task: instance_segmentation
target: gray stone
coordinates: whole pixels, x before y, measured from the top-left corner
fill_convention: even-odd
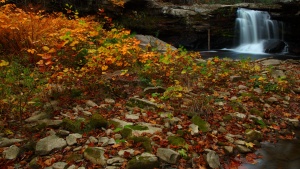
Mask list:
[[[192,123],[192,124],[189,125],[189,129],[191,133],[191,135],[193,135],[199,133],[199,128],[198,130],[199,126]]]
[[[99,144],[101,144],[101,146],[107,146],[109,141],[109,138],[107,137],[100,137],[98,141]]]
[[[231,146],[224,146],[224,149],[225,153],[230,154],[234,153],[233,152],[233,147]]]
[[[275,79],[283,78],[286,77],[285,73],[281,70],[275,70],[271,72],[271,76]]]
[[[209,151],[206,157],[206,160],[210,167],[213,168],[219,168],[220,166],[219,156],[218,156],[216,152],[211,150],[212,151]]]
[[[110,119],[113,121],[118,123],[118,126],[116,127],[121,127],[122,128],[127,125],[133,125],[133,123],[131,122],[127,122],[119,119],[113,118],[115,119]]]
[[[275,97],[271,97],[266,100],[270,103],[278,102],[277,101],[279,100]]]
[[[126,161],[128,161],[124,158],[120,157],[114,157],[112,158],[107,160],[107,164],[110,165],[114,165],[116,163],[121,164]]]
[[[39,165],[41,164],[38,164],[38,157],[34,157],[29,163],[29,168],[34,169],[38,169],[43,168]]]
[[[259,88],[255,88],[254,90],[253,88],[253,91],[259,94],[263,93],[261,92],[263,91]]]
[[[161,93],[163,93],[167,90],[166,89],[160,86],[155,86],[157,87],[148,87],[144,89],[144,94]]]
[[[127,169],[148,169],[159,168],[159,163],[158,159],[155,155],[148,153],[144,153],[142,154],[134,157],[130,160],[129,160],[127,165]]]
[[[158,125],[157,125],[158,127],[155,126],[149,123],[141,122],[139,122],[136,124],[148,127],[148,129],[146,130],[133,130],[132,133],[134,135],[141,135],[146,133],[153,134],[157,132],[161,133],[162,131],[162,126]]]
[[[98,107],[98,105],[92,101],[91,100],[87,100],[85,103],[87,106],[92,107]]]
[[[273,66],[280,65],[282,61],[275,59],[266,59],[268,60],[263,60],[261,63],[265,66]]]
[[[42,119],[50,118],[51,115],[49,113],[43,112],[34,112],[32,116],[26,119],[25,121],[29,123],[30,122],[35,122]]]
[[[69,131],[65,130],[59,130],[58,133],[59,135],[63,136],[67,136],[71,133]]]
[[[148,100],[144,99],[136,98],[137,97],[132,97],[128,99],[132,102],[134,102],[138,104],[143,104],[143,105],[152,107],[159,108],[159,105],[158,104]]]
[[[114,138],[117,140],[122,139],[122,135],[118,133],[114,135]]]
[[[98,139],[93,136],[90,136],[89,139],[90,142],[93,143],[98,143]]]
[[[245,145],[245,141],[241,140],[236,140],[235,139],[234,144],[239,145]]]
[[[252,142],[256,140],[257,141],[261,141],[262,139],[262,133],[260,131],[254,130],[250,130],[245,133],[246,141],[248,142]]]
[[[237,145],[236,147],[239,152],[242,153],[248,153],[252,151],[250,149],[246,147],[241,145]]]
[[[15,139],[1,138],[0,136],[0,147],[5,147],[10,146],[16,143],[24,141],[21,139]]]
[[[234,115],[232,116],[234,116],[240,119],[245,119],[246,117],[246,115],[242,113],[236,112],[232,114]]]
[[[157,157],[158,157],[164,161],[169,163],[172,164],[177,164],[178,161],[180,156],[179,153],[171,149],[165,148],[158,148],[157,151],[157,155],[156,153]]]
[[[57,162],[52,165],[53,169],[64,169],[68,164],[65,162]]]
[[[150,45],[151,47],[155,47],[159,52],[166,52],[168,48],[168,44],[165,42],[164,42],[159,39],[149,35],[135,35],[135,38],[139,40],[140,42],[140,44],[139,44],[141,48],[146,49]],[[173,50],[177,50],[176,48],[170,45],[169,45],[172,51]]]
[[[139,115],[135,114],[126,114],[125,117],[125,119],[135,120],[139,119]]]
[[[38,120],[37,123],[40,124],[46,124],[46,126],[57,127],[59,127],[62,123],[64,121],[60,120],[55,120],[45,119],[41,119],[43,120]]]
[[[70,134],[70,135],[66,137],[66,140],[67,144],[71,146],[72,145],[76,144],[77,143],[77,139],[80,138],[82,138],[82,135],[77,133],[73,134]]]
[[[63,148],[63,147],[67,146],[67,144],[65,140],[56,136],[57,135],[52,135],[47,137],[46,137],[38,141],[36,145],[36,154],[40,155],[44,155],[49,154],[52,150],[59,149]]]
[[[82,111],[83,115],[88,116],[92,116],[92,113],[88,111]]]
[[[11,146],[3,151],[4,158],[9,160],[16,159],[20,151],[19,147],[18,147],[14,145]]]
[[[124,150],[120,150],[118,153],[119,156],[123,157],[125,152],[130,153],[130,155],[134,155],[134,149],[128,149]]]
[[[248,87],[243,85],[239,85],[238,88],[240,90],[244,90],[248,88]]]
[[[115,100],[108,98],[107,97],[104,101],[106,102],[104,103],[111,104],[115,104]]]
[[[300,94],[300,87],[295,87],[292,89],[295,93]]]
[[[103,148],[99,147],[89,147],[85,149],[84,154],[84,158],[90,161],[95,164],[98,164],[104,166],[106,165],[106,159],[104,155],[105,151]]]
[[[116,142],[114,138],[110,138],[108,142],[108,145],[112,145],[116,144]]]
[[[231,143],[235,142],[234,141],[234,138],[231,137],[227,135],[226,134],[225,139]]]
[[[66,169],[76,169],[76,166],[73,164]]]

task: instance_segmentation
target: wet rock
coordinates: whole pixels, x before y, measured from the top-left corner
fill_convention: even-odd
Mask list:
[[[284,49],[286,45],[286,43],[280,40],[276,40],[273,39],[269,40],[268,40],[264,42],[264,49],[266,53],[279,53],[283,52]]]
[[[92,113],[88,111],[82,111],[83,115],[88,116],[92,116]]]
[[[171,149],[165,148],[158,148],[157,151],[157,155],[156,153],[157,157],[158,157],[164,161],[169,163],[172,164],[177,164],[180,156],[179,157],[179,153]]]
[[[104,166],[106,165],[106,159],[104,155],[105,151],[103,148],[99,147],[89,147],[85,149],[84,154],[84,158],[90,161],[95,164],[98,164]]]
[[[161,93],[163,93],[167,90],[166,89],[160,86],[155,86],[157,87],[148,87],[144,89],[144,94]]]
[[[67,144],[65,140],[56,136],[57,135],[53,135],[46,137],[38,141],[36,145],[36,154],[40,155],[44,155],[49,154],[52,150],[59,149],[60,149],[66,146]]]
[[[236,148],[240,153],[248,153],[252,151],[250,149],[246,147],[241,145],[237,145]]]
[[[127,169],[148,169],[159,168],[159,163],[158,159],[155,155],[148,153],[144,153],[138,156],[135,156],[135,157],[128,161]]]
[[[252,142],[256,140],[257,141],[261,141],[262,139],[262,133],[260,131],[254,130],[248,130],[250,131],[246,131],[245,135],[247,143],[248,142]]]
[[[211,150],[211,152],[210,150],[206,156],[206,160],[210,167],[213,168],[219,168],[220,166],[219,156],[218,156],[216,152]]]
[[[18,147],[14,145],[10,146],[10,147],[5,149],[3,152],[3,154],[4,158],[9,160],[16,159],[20,151],[19,147]]]
[[[64,169],[68,164],[65,162],[57,162],[53,164],[52,167],[54,169]]]
[[[0,147],[5,147],[10,146],[16,143],[22,142],[24,140],[20,139],[15,139],[1,138],[0,136]]]

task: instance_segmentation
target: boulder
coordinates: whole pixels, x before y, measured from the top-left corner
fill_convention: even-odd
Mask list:
[[[85,149],[84,154],[84,158],[92,162],[92,163],[104,166],[106,165],[106,159],[104,155],[105,151],[103,148],[99,147],[87,147],[89,148]]]
[[[20,139],[15,139],[1,138],[0,136],[0,147],[5,147],[13,145],[15,143],[21,142],[24,140]]]
[[[49,154],[52,150],[59,149],[63,148],[63,147],[67,146],[67,144],[65,140],[55,135],[51,135],[49,136],[44,138],[38,141],[36,145],[36,154],[41,155],[45,155]]]
[[[159,168],[159,163],[158,159],[155,155],[148,153],[143,153],[142,155],[136,156],[130,160],[129,160],[126,168],[129,169],[148,169]]]
[[[265,53],[279,53],[283,52],[286,46],[286,43],[280,40],[276,40],[272,39],[273,40],[268,40],[264,43],[264,47]]]
[[[262,133],[260,131],[254,130],[248,130],[250,131],[246,131],[245,135],[247,143],[248,142],[252,142],[256,140],[257,141],[261,141],[262,139]]]
[[[179,153],[171,149],[165,148],[159,148],[157,149],[157,153],[156,155],[161,159],[166,162],[170,163],[171,164],[177,164],[180,156],[179,157]]]
[[[9,160],[16,159],[20,151],[20,150],[17,146],[13,145],[3,151],[3,154],[4,158]]]
[[[216,152],[211,150],[211,152],[210,150],[206,156],[206,160],[210,167],[214,169],[215,168],[219,168],[220,166],[219,156],[218,156]]]

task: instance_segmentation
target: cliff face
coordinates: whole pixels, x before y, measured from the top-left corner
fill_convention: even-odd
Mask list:
[[[241,7],[251,9],[266,11],[270,13],[272,19],[283,21],[285,25],[285,30],[284,34],[285,40],[288,43],[290,52],[300,54],[300,30],[300,22],[300,1],[296,2],[269,4],[265,4],[243,3],[231,5],[213,4],[199,4],[195,3],[181,4],[175,1],[162,2],[161,0],[128,0],[124,8],[114,9],[108,4],[102,6],[113,15],[116,22],[138,33],[149,34],[153,35],[175,46],[183,46],[189,49],[200,50],[204,50],[208,48],[208,36],[210,36],[210,48],[213,49],[227,48],[232,47],[235,40],[234,28],[237,9]]]

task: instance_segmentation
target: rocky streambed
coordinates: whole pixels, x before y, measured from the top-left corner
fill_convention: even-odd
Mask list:
[[[264,68],[259,72],[279,80],[292,72],[294,78],[293,87],[284,92],[275,92],[264,86],[249,86],[246,76],[230,76],[226,81],[226,86],[203,86],[193,90],[185,92],[183,96],[163,102],[155,99],[155,95],[162,95],[170,90],[168,88],[160,87],[144,87],[140,82],[132,77],[128,80],[116,72],[105,76],[114,80],[120,88],[115,94],[127,93],[125,98],[105,96],[88,100],[82,100],[67,105],[61,100],[53,100],[44,105],[43,109],[34,112],[31,117],[27,118],[22,126],[16,121],[2,122],[3,129],[0,138],[1,166],[20,168],[106,168],[126,168],[130,169],[139,168],[232,168],[237,167],[244,162],[252,164],[257,162],[260,156],[253,153],[263,145],[261,142],[265,141],[279,145],[279,149],[285,150],[289,146],[276,141],[283,139],[294,139],[296,129],[299,125],[300,89],[300,66],[299,61],[289,60],[264,59],[254,61],[249,64],[259,64]],[[213,59],[201,60],[196,61],[206,63]],[[292,153],[298,150],[290,149]],[[267,147],[266,152],[271,152]],[[228,62],[237,62],[232,60]]]

